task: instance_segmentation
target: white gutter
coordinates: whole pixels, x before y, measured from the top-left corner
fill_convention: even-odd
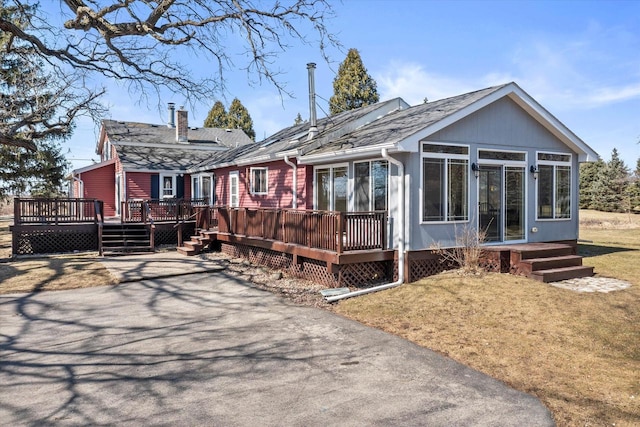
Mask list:
[[[284,162],[291,167],[292,167],[293,173],[292,196],[292,205],[293,209],[297,209],[297,165],[289,160],[289,156],[285,154],[284,158]]]
[[[398,195],[398,278],[396,282],[381,285],[344,294],[332,296],[325,299],[329,302],[333,302],[344,299],[358,296],[391,288],[396,287],[404,283],[404,264],[405,252],[404,248],[405,244],[404,238],[405,218],[404,212],[405,204],[404,200],[405,190],[405,185],[404,166],[402,162],[390,156],[386,148],[382,148],[381,153],[382,157],[398,167],[399,182]]]

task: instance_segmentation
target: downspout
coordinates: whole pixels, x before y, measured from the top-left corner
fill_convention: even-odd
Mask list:
[[[297,209],[297,165],[291,161],[290,160],[288,155],[284,155],[284,162],[291,167],[292,167],[293,171],[292,197],[292,207],[293,209]]]
[[[404,198],[405,192],[405,185],[404,166],[402,162],[390,156],[386,148],[383,148],[381,152],[382,157],[391,163],[397,166],[399,178],[398,199],[398,274],[398,280],[394,282],[352,292],[340,295],[333,296],[326,298],[327,302],[334,302],[340,300],[396,287],[404,283],[404,278],[405,240],[404,236],[405,232],[405,214],[404,216],[405,206]]]

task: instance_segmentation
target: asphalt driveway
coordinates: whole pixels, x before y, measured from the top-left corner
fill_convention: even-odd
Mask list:
[[[513,390],[495,380],[399,338],[318,309],[295,306],[274,295],[250,287],[221,271],[185,276],[154,279],[106,287],[44,293],[0,296],[0,423],[4,425],[128,425],[309,426],[320,425],[537,426],[554,425],[548,410],[535,398]]]

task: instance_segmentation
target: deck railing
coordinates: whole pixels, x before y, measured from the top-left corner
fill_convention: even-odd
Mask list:
[[[387,220],[386,211],[360,212],[347,212],[285,209],[253,208],[240,208],[218,207],[217,212],[218,231],[223,233],[278,241],[341,253],[347,251],[379,249],[386,249],[386,224]]]
[[[14,200],[14,223],[16,226],[24,224],[56,224],[98,223],[98,217],[102,218],[103,214],[103,202],[95,199],[69,198],[20,198],[16,197]]]
[[[201,206],[206,206],[207,201],[203,198],[197,199],[172,199],[129,200],[122,202],[121,209],[121,222],[137,222],[148,223],[150,217],[157,222],[168,222],[173,221],[178,222],[192,219],[197,208]]]

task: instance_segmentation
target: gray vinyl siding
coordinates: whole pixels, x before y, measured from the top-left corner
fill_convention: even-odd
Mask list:
[[[578,168],[577,155],[524,111],[514,102],[507,98],[503,98],[429,136],[426,141],[452,143],[469,145],[469,165],[478,161],[478,149],[488,149],[526,152],[526,217],[525,234],[527,242],[540,242],[578,239]],[[411,155],[405,163],[409,180],[408,203],[409,227],[407,235],[407,250],[429,249],[435,244],[439,244],[443,247],[455,246],[456,232],[467,226],[477,227],[477,180],[469,168],[469,221],[454,223],[421,223],[421,211],[420,207],[422,194],[421,155],[421,145],[417,140],[418,152]],[[536,221],[536,182],[529,170],[529,166],[536,164],[537,151],[545,151],[572,154],[571,220]],[[534,227],[538,230],[535,234],[531,231]]]

